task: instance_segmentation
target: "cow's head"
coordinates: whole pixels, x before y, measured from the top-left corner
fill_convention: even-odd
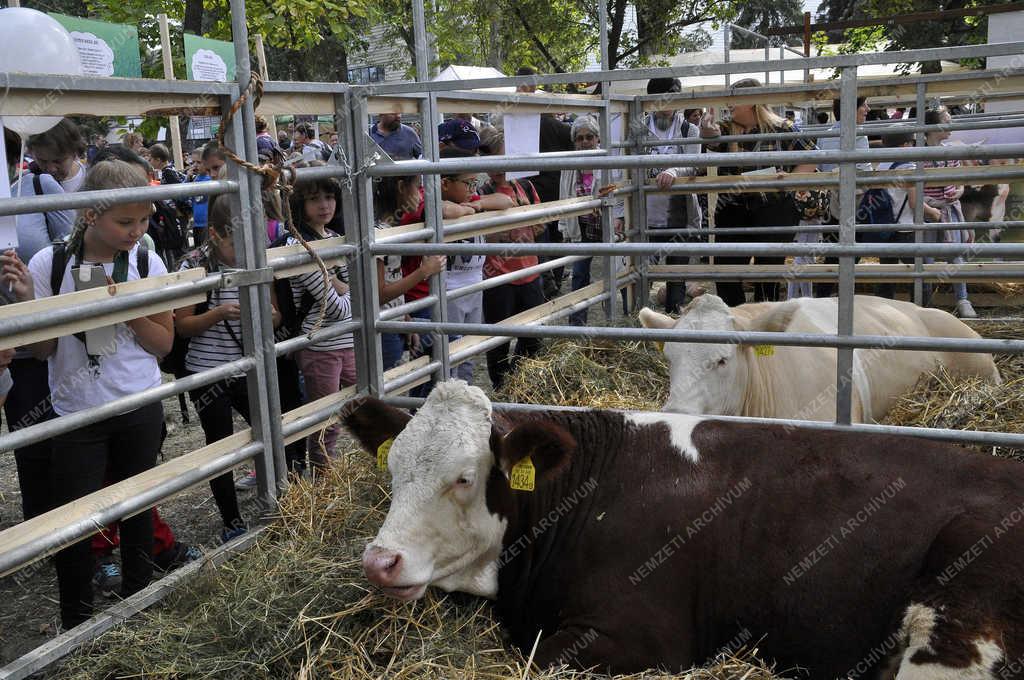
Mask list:
[[[362,561],[367,578],[390,595],[407,601],[422,597],[428,585],[490,597],[497,593],[497,560],[507,522],[501,511],[508,510],[512,493],[508,478],[513,465],[530,455],[538,484],[556,475],[567,465],[576,442],[563,430],[543,420],[506,429],[492,418],[491,404],[482,391],[459,380],[438,384],[414,417],[370,397],[354,402],[342,421],[372,455],[390,439],[387,467],[392,479],[392,502],[387,516],[375,539],[367,546]]]
[[[697,415],[741,415],[744,397],[749,379],[751,347],[746,345],[666,342],[664,352],[670,364],[670,394],[662,410]],[[729,307],[717,296],[706,294],[696,298],[682,310],[678,320],[646,308],[641,310],[639,318],[645,328],[715,331],[764,331],[779,330],[784,327],[796,306],[790,305],[778,305],[766,308],[760,305],[749,305],[735,309]]]

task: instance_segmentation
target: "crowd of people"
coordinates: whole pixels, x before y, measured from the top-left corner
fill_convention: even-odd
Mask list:
[[[108,334],[80,333],[0,354],[0,396],[11,431],[86,409],[160,385],[164,372],[180,377],[222,366],[243,356],[239,289],[222,288],[209,292],[204,302],[118,324]],[[93,275],[117,283],[200,267],[209,272],[236,266],[232,235],[240,223],[232,218],[228,200],[199,195],[191,199],[95,206],[76,211],[54,211],[18,216],[18,247],[0,255],[3,303],[36,299],[83,289]],[[169,147],[129,132],[116,144],[96,136],[88,145],[72,120],[64,120],[49,131],[27,138],[28,161],[17,157],[22,141],[6,130],[13,196],[26,196],[210,181],[225,177],[226,155],[214,140],[191,151],[187,168],[176,169]],[[153,467],[167,431],[159,402],[15,451],[24,515],[27,519]],[[380,257],[377,263],[378,300],[384,310],[427,297],[431,277],[446,269],[448,321],[496,323],[562,294],[563,269],[514,276],[545,258],[503,255]],[[155,568],[167,570],[199,556],[197,549],[180,543],[154,508],[60,551],[56,558],[63,626],[69,628],[91,616],[94,591],[130,595],[148,584]],[[837,148],[835,138],[738,141],[716,142],[718,136],[793,132],[795,124],[761,104],[732,104],[727,119],[717,120],[712,110],[675,109],[668,103],[644,117],[651,155]],[[500,172],[443,174],[440,179],[443,217],[454,218],[569,198],[608,196],[594,170],[551,171],[516,180]],[[720,192],[714,210],[718,242],[757,242],[792,238],[729,232],[741,227],[838,224],[839,211],[836,193],[812,191]],[[280,340],[353,318],[347,266],[333,266],[326,281],[318,270],[276,282],[272,292],[274,336]],[[321,340],[277,361],[282,408],[287,411],[356,383],[356,360],[351,332]],[[341,235],[343,189],[336,179],[299,182],[287,198],[268,188],[263,193],[267,247],[297,243],[285,225],[285,202],[298,231],[307,242]],[[338,135],[302,122],[273,136],[265,119],[256,117],[257,147],[261,161],[301,166],[321,165],[333,157]],[[207,444],[232,434],[233,413],[250,420],[246,381],[242,372],[189,393]],[[440,123],[436,132],[442,159],[505,154],[505,138],[499,119],[488,125],[467,112]],[[470,243],[595,242],[607,239],[598,210],[589,213],[466,239]],[[650,240],[668,243],[698,238],[657,233],[666,229],[700,229],[709,223],[706,195],[650,193],[645,200]],[[425,207],[421,176],[409,175],[374,180],[375,227],[384,229],[423,221]],[[607,143],[593,114],[566,117],[552,113],[541,115],[540,151],[595,150]],[[894,186],[858,193],[858,223],[913,223],[914,189]],[[422,134],[396,114],[382,114],[367,129],[368,136],[395,161],[422,156]],[[225,542],[247,531],[236,492],[256,486],[253,474],[235,481],[227,472],[209,483],[223,523],[220,538]],[[339,432],[333,427],[287,447],[288,468],[297,475],[330,463]],[[498,390],[521,358],[537,352],[538,340],[525,337],[493,348],[485,355],[490,386]],[[925,220],[963,222],[960,185],[925,189]],[[380,334],[384,370],[430,351],[430,337]],[[832,166],[795,163],[781,168],[752,165],[719,168],[721,176],[829,171]],[[661,190],[703,171],[693,166],[654,168],[646,177]],[[664,306],[671,312],[700,291],[678,280],[667,285]],[[569,278],[573,292],[590,284],[592,257],[573,262]],[[730,306],[747,302],[741,282],[719,282],[716,291]],[[648,82],[647,93],[670,97],[681,90],[678,80],[659,77]],[[754,300],[778,300],[784,289],[772,282],[754,285]],[[962,244],[973,239],[972,230],[945,230],[929,237]],[[958,314],[973,316],[965,284],[955,284]],[[832,290],[792,283],[788,295],[830,295]],[[452,368],[453,377],[474,381],[474,363],[469,359]],[[622,238],[624,210],[618,202],[612,212],[612,232]],[[886,146],[913,146],[912,135],[884,136]],[[949,113],[939,108],[926,112],[926,123],[948,122]],[[913,242],[913,232],[896,229],[885,240]],[[502,284],[482,290],[475,284],[500,275]],[[929,132],[928,145],[939,145],[949,133]],[[750,258],[718,257],[718,263],[749,264]],[[868,105],[858,101],[858,123],[867,118]],[[578,312],[570,322],[585,325],[587,312]],[[416,386],[412,396],[426,395],[432,385]],[[430,319],[429,307],[406,318]],[[666,263],[688,263],[692,259],[669,256]],[[747,79],[734,85],[739,89],[759,84]],[[782,263],[782,259],[758,258],[755,263]],[[119,544],[120,564],[111,553]]]

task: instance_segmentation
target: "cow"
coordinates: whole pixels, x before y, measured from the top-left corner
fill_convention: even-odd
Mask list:
[[[454,381],[439,384],[414,417],[369,396],[349,403],[341,420],[367,451],[385,461],[391,478],[391,505],[381,528],[361,558],[366,578],[386,595],[406,601],[421,598],[429,586],[490,598],[513,643],[543,667],[561,666],[631,674],[650,668],[678,672],[745,645],[787,672],[799,666],[811,679],[884,678],[889,680],[1024,679],[1024,581],[1019,568],[1024,549],[1024,473],[1020,463],[918,438],[740,422],[681,414],[583,410],[495,410],[481,389]]]
[[[761,345],[668,343],[663,350],[670,364],[670,390],[664,411],[705,415],[725,415],[834,421],[838,354],[833,348]],[[916,384],[922,374],[943,366],[953,375],[979,377],[997,384],[1001,378],[990,354],[896,350],[874,348],[854,350],[853,380],[852,422],[880,421],[891,408],[897,398]],[[744,304],[730,309],[719,297],[706,294],[691,301],[677,320],[644,307],[638,317],[645,328],[715,331],[752,331],[831,334],[837,333],[837,298],[800,298],[784,302]],[[859,295],[855,297],[854,333],[867,335],[978,338],[978,334],[949,313],[904,302]]]

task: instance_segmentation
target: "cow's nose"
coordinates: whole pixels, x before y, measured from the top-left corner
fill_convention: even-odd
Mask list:
[[[363,557],[363,566],[365,575],[370,582],[380,586],[391,586],[395,584],[400,570],[401,556],[399,552],[385,549],[371,545],[365,551]]]

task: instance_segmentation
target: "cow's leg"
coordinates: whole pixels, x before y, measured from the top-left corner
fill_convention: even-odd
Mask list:
[[[957,606],[913,603],[906,609],[898,635],[905,641],[906,647],[894,661],[898,663],[895,680],[1007,680],[1024,677],[1011,659],[1007,659],[1000,628],[1000,622],[991,620],[982,621],[977,609]]]

